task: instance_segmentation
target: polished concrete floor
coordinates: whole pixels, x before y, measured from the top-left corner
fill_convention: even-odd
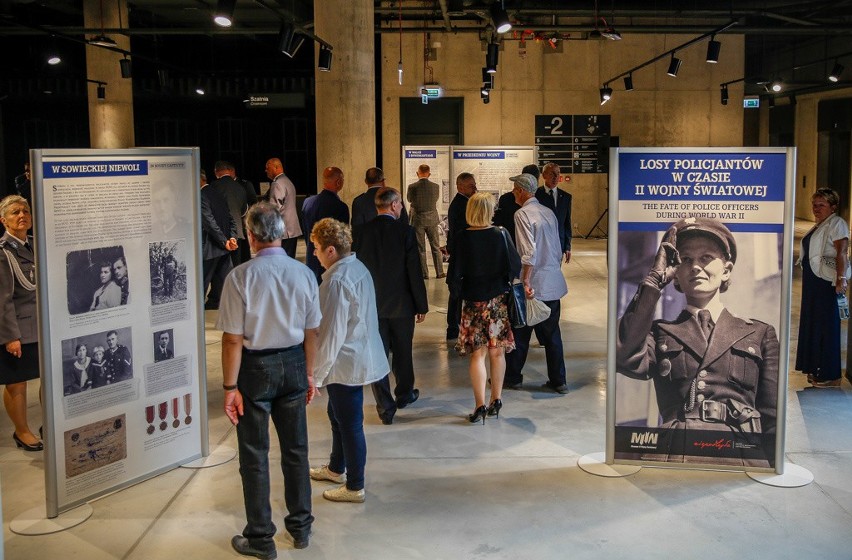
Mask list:
[[[365,399],[368,452],[366,503],[342,504],[325,501],[320,494],[328,485],[316,482],[313,488],[315,524],[309,549],[295,550],[282,528],[283,492],[280,471],[273,471],[273,510],[279,526],[279,558],[328,559],[634,559],[649,558],[852,559],[852,393],[846,380],[841,389],[809,389],[801,374],[791,373],[788,392],[787,461],[812,471],[815,481],[806,487],[785,489],[759,484],[741,473],[645,468],[626,478],[604,478],[588,474],[576,466],[580,456],[604,450],[606,385],[606,240],[575,240],[572,264],[563,267],[571,290],[563,301],[562,324],[570,393],[563,397],[537,388],[545,380],[543,350],[532,348],[523,391],[506,392],[501,417],[473,426],[464,420],[473,403],[467,377],[467,360],[456,355],[444,339],[446,290],[441,280],[428,280],[431,310],[415,336],[415,365],[421,400],[398,413],[393,426],[382,426],[375,414],[370,395]],[[9,530],[10,520],[45,501],[42,457],[17,450],[9,436],[0,440],[5,557],[9,559],[235,559],[228,540],[243,528],[244,515],[237,461],[201,470],[180,468],[93,502],[94,513],[86,523],[61,533],[36,537],[16,535]],[[221,411],[220,333],[213,330],[215,311],[206,316],[210,446],[236,448],[236,433]],[[311,464],[326,463],[331,443],[324,396],[309,407]],[[799,281],[795,281],[792,352],[798,320]],[[39,406],[30,404],[31,425],[39,426]],[[0,434],[12,432],[6,416],[0,413]]]

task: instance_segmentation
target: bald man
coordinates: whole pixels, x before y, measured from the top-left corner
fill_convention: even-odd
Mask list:
[[[296,206],[296,190],[294,185],[284,173],[283,164],[279,158],[271,158],[266,162],[265,171],[267,176],[272,182],[269,189],[269,202],[276,207],[284,220],[285,230],[282,240],[282,246],[291,258],[295,258],[297,238],[302,234]]]
[[[324,218],[333,218],[344,223],[348,223],[350,218],[349,208],[339,197],[338,193],[342,190],[344,183],[344,174],[338,167],[326,167],[322,173],[323,183],[322,190],[317,194],[308,198],[303,204],[303,218],[306,232],[305,237],[307,247],[306,264],[315,274],[318,284],[322,281],[321,277],[324,269],[314,254],[314,245],[310,239],[310,234],[315,223]]]

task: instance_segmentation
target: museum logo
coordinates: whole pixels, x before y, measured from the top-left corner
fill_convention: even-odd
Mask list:
[[[637,433],[632,431],[630,440],[631,448],[636,449],[656,449],[659,434],[650,432]]]

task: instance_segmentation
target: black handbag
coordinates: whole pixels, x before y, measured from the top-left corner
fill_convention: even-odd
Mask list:
[[[526,295],[523,283],[513,283],[511,279],[508,279],[508,299],[507,303],[508,311],[508,315],[512,328],[522,328],[526,326]],[[509,252],[508,249],[508,233],[504,228],[500,227],[506,249],[507,269],[509,264],[508,259]]]

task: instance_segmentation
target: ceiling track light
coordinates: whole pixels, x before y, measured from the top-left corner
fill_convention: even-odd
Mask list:
[[[706,56],[706,62],[714,64],[718,62],[721,46],[720,42],[715,40],[715,36],[713,36],[708,44]]]
[[[130,59],[126,58],[126,54],[125,57],[119,61],[120,69],[120,73],[122,78],[127,79],[132,78],[132,63]]]
[[[624,83],[625,91],[631,91],[634,89],[632,77],[632,73],[628,75],[623,78]]]
[[[288,57],[293,58],[298,50],[305,41],[305,36],[298,32],[294,24],[289,22],[283,22],[280,28],[278,36],[278,47],[280,51]]]
[[[729,98],[729,94],[727,85],[723,85],[720,90],[721,102],[722,105],[727,105],[728,103]]]
[[[671,58],[669,66],[667,70],[667,75],[673,77],[677,77],[680,68],[682,63],[682,60],[676,57],[673,51]]]
[[[233,17],[235,9],[236,0],[218,0],[216,10],[213,18],[215,23],[221,27],[231,27],[233,23]]]
[[[489,43],[487,47],[486,60],[486,66],[487,72],[491,74],[496,73],[498,64],[499,46],[497,43]]]
[[[844,67],[836,60],[833,68],[828,78],[828,80],[834,83],[838,82],[840,77],[844,70]]]
[[[780,78],[776,76],[773,80],[770,87],[773,92],[780,92],[783,88],[783,86]]]
[[[196,86],[195,90],[196,94],[200,95],[202,96],[206,94],[206,89],[205,89],[203,81],[199,80],[199,81]]]
[[[318,70],[326,72],[330,71],[332,63],[332,52],[331,48],[323,44],[320,48],[318,60]]]
[[[497,33],[502,34],[511,30],[512,26],[507,13],[504,8],[501,1],[500,3],[495,2],[490,9],[491,18]]]
[[[482,76],[483,88],[493,89],[494,85],[494,77],[493,73],[488,72],[488,68],[484,67],[482,70]]]
[[[488,104],[490,101],[490,92],[486,90],[482,89],[484,90],[481,90],[481,98],[484,104]]]
[[[87,41],[89,45],[107,48],[118,48],[116,42],[112,39],[102,34],[93,37]]]
[[[601,100],[600,104],[603,105],[611,99],[612,95],[612,88],[610,88],[608,84],[604,84],[604,85],[600,90],[600,98]]]
[[[61,57],[57,54],[53,53],[55,54],[50,54],[47,59],[47,63],[50,65],[57,65],[61,63]]]

